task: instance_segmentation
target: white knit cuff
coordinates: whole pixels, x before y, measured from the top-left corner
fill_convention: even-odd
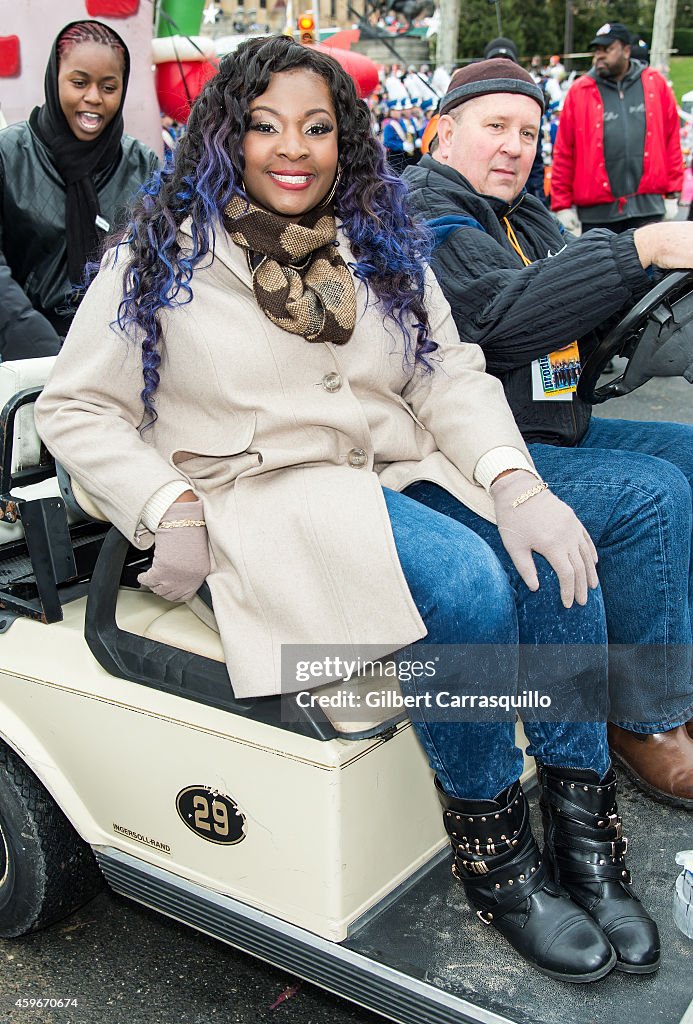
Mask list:
[[[522,451],[509,446],[499,446],[486,453],[478,460],[474,472],[474,479],[488,492],[492,483],[499,475],[505,471],[516,469],[526,470],[540,480],[540,475]]]
[[[144,526],[151,532],[155,532],[159,525],[165,513],[181,494],[190,489],[188,482],[182,480],[166,483],[150,497],[142,509],[141,520]]]

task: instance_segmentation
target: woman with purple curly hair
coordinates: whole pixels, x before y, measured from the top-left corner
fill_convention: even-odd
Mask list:
[[[313,688],[343,676],[338,657],[346,651],[371,661],[392,654],[414,727],[434,771],[455,853],[455,870],[483,922],[494,925],[523,957],[553,977],[580,983],[602,977],[616,965],[641,973],[657,969],[658,930],[634,896],[616,884],[585,910],[557,884],[531,833],[513,727],[519,696],[518,639],[534,652],[543,644],[561,645],[560,654],[524,659],[523,678],[556,700],[552,721],[525,715],[530,752],[540,761],[549,817],[564,784],[600,809],[607,832],[592,829],[592,847],[625,875],[602,706],[606,687],[605,623],[592,543],[576,517],[538,478],[497,381],[486,374],[479,348],[459,343],[450,310],[425,262],[429,243],[405,213],[403,182],[390,173],[350,77],[330,58],[284,37],[250,39],[224,60],[193,106],[185,139],[141,199],[124,240],[103,259],[36,410],[38,429],[55,455],[134,545],[154,548],[152,567],[139,580],[164,599],[186,602],[219,631],[234,694],[253,698],[305,689],[305,645],[325,645]],[[512,578],[485,542],[456,520],[415,501],[405,490],[418,479],[437,482],[449,496],[497,522],[514,567]],[[566,852],[571,830],[550,832],[561,859],[583,851]],[[495,712],[469,714],[480,695]],[[215,618],[197,592],[206,580]]]

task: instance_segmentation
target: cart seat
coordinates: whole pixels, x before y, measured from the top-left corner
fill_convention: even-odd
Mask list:
[[[399,685],[393,676],[381,676],[372,672],[339,681],[310,690],[314,698],[330,698],[320,705],[337,733],[344,738],[361,737],[385,730],[406,717],[402,710],[396,706],[400,693]],[[212,610],[198,595],[191,603],[195,616],[186,605],[178,605],[164,612],[150,623],[143,634],[149,639],[194,653],[217,662],[224,662],[224,654]],[[357,698],[353,703],[358,709],[353,711],[345,694],[354,693]],[[369,708],[370,701],[376,705]]]
[[[3,473],[2,496],[27,501],[44,498],[66,498],[68,521],[70,525],[91,519],[103,519],[92,500],[75,485],[73,497],[64,474],[54,468],[54,462],[45,449],[35,428],[33,408],[33,400],[44,386],[54,364],[55,356],[0,362],[0,406],[3,428],[12,427],[12,445],[6,446]],[[13,521],[0,518],[0,546],[24,539],[24,526],[20,517]],[[27,392],[31,394],[31,402],[17,408],[17,404]],[[33,483],[40,476],[46,477]]]
[[[9,361],[0,363],[0,409],[4,410],[9,402],[26,389],[43,387],[46,382],[54,364],[56,356],[47,356],[39,358]],[[15,420],[12,449],[11,470],[13,474],[41,464],[42,460],[41,450],[42,446],[34,425],[33,406],[27,406],[18,410]]]

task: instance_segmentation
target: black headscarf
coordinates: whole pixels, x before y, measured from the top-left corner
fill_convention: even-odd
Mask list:
[[[61,31],[54,42],[45,75],[45,104],[32,110],[29,120],[32,128],[50,152],[52,160],[66,187],[66,241],[69,279],[75,286],[81,283],[86,262],[96,255],[103,232],[100,234],[95,222],[100,211],[93,175],[118,164],[121,153],[121,142],[124,129],[122,111],[127,89],[130,67],[129,51],[121,38],[110,26],[105,26],[122,45],[124,54],[123,89],[117,114],[93,141],[78,140],[70,128],[61,107],[58,89],[58,43],[66,31],[75,25],[103,23],[87,20],[68,24]]]

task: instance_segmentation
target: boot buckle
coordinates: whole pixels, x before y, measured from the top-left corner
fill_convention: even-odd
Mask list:
[[[489,868],[485,862],[481,861],[469,861],[463,860],[462,865],[465,870],[473,874],[483,875],[489,873]]]
[[[620,837],[616,840],[611,842],[611,854],[612,858],[618,857],[620,858],[624,857],[628,850],[629,841],[627,837]]]
[[[487,912],[488,916],[485,916],[484,912],[478,909],[476,912],[477,917],[485,924],[489,926],[492,922],[493,918],[493,913]]]

